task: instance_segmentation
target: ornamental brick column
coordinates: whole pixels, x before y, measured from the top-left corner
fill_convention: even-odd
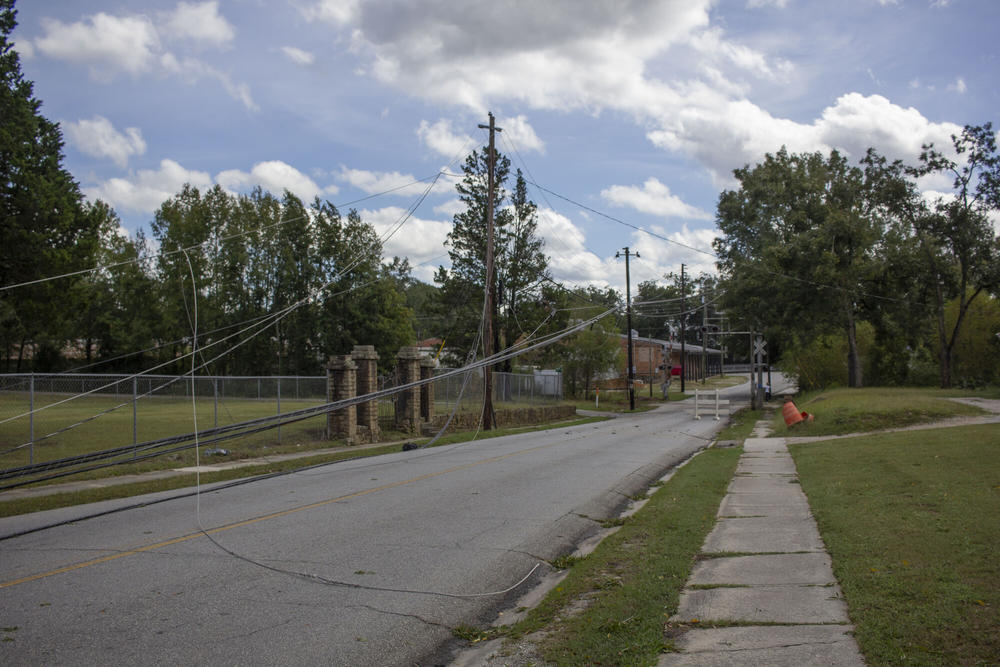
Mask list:
[[[350,355],[338,355],[330,357],[327,365],[328,375],[328,402],[333,402],[353,398],[357,395],[356,390],[356,365]],[[330,439],[344,439],[349,446],[357,443],[357,427],[356,406],[352,405],[328,413],[327,422],[327,428]]]
[[[434,382],[429,382],[420,386],[420,417],[423,422],[432,423],[435,415],[434,392]],[[420,360],[420,380],[426,380],[434,377],[435,361],[426,357]]]
[[[351,356],[357,367],[357,395],[362,396],[373,393],[378,390],[377,379],[377,363],[379,356],[372,345],[355,345],[352,351]],[[380,434],[378,419],[377,399],[358,404],[357,409],[358,433],[359,437],[370,442],[378,442]]]
[[[420,401],[420,387],[413,387],[396,393],[396,410],[395,419],[397,428],[408,433],[416,431],[420,413],[419,405]],[[403,346],[397,354],[397,383],[401,386],[418,380],[420,376],[419,362],[420,356],[417,346]]]

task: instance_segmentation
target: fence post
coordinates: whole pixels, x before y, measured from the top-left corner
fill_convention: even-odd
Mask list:
[[[29,444],[29,465],[33,463],[34,431],[34,400],[35,382],[34,371],[29,376]]]
[[[133,445],[137,445],[137,377],[133,375],[132,382],[132,392],[133,414]]]
[[[218,378],[213,376],[214,409],[214,427],[218,428]]]
[[[277,413],[280,417],[281,411],[281,380],[279,375],[276,379],[277,385]],[[277,437],[278,445],[282,444],[281,443],[281,426],[279,421],[277,428]]]

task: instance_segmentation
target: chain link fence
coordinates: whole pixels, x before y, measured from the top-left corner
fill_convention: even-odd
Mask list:
[[[139,443],[156,438],[193,432],[198,428],[218,427],[325,403],[328,379],[324,376],[194,376],[85,374],[0,374],[0,469],[56,459],[71,454]],[[493,372],[494,403],[511,407],[562,401],[562,375],[556,371],[536,371],[533,375]],[[436,413],[480,410],[483,402],[483,369],[477,369],[465,374],[443,378],[433,383]],[[395,399],[391,395],[378,400],[379,423],[383,431],[395,429]],[[325,416],[311,418],[306,426],[318,433],[325,424]],[[396,383],[394,375],[379,378],[379,389],[392,388]],[[278,426],[276,436],[281,445],[282,428]],[[450,369],[436,369],[437,375]]]

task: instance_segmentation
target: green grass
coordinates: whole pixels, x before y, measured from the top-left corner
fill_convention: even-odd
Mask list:
[[[37,441],[33,448],[34,463],[133,444],[133,412],[130,404],[53,437]],[[190,398],[154,398],[140,400],[137,410],[137,435],[140,442],[194,431],[194,415]],[[282,427],[279,449],[276,430],[239,439],[238,458],[257,455],[261,452],[294,451],[304,443],[321,440],[325,426],[325,415]],[[33,426],[36,439],[78,423],[120,404],[125,400],[108,396],[87,396],[36,413]],[[212,399],[196,401],[199,430],[220,426],[276,414],[275,400],[231,399],[220,401],[217,418]],[[23,444],[29,440],[29,426],[26,417],[0,424],[0,451]],[[0,400],[0,415],[11,417],[27,409],[25,397],[6,395]],[[29,447],[0,456],[0,469],[28,464]],[[282,413],[322,404],[317,400],[283,400]],[[127,474],[165,467],[159,462],[150,462],[129,470],[116,469],[114,473],[103,472],[100,476],[111,474]],[[67,396],[41,394],[36,396],[35,410]],[[174,460],[167,467],[193,464],[194,456],[192,452]],[[238,449],[230,444],[222,444],[226,449]]]
[[[548,632],[541,646],[545,659],[558,665],[605,664],[654,664],[660,654],[672,646],[664,631],[667,618],[676,611],[680,594],[703,541],[714,524],[717,509],[734,472],[740,452],[738,448],[710,449],[696,457],[655,492],[645,506],[587,557],[575,560],[566,578],[521,622],[499,632],[516,638],[543,628]],[[577,600],[587,600],[584,611],[570,615],[566,610]]]
[[[654,384],[651,397],[648,385],[637,386],[635,390],[636,412],[652,409],[664,403],[675,401],[682,401],[690,398],[694,395],[680,392],[680,379],[674,378],[669,389],[667,399],[663,398],[658,384]],[[604,389],[600,391],[599,400],[596,406],[593,394],[590,399],[569,400],[577,409],[606,411],[611,412],[629,412],[629,398],[626,391],[621,389]],[[705,385],[700,382],[690,381],[686,382],[686,389],[691,392],[695,389],[713,389],[734,386],[747,381],[736,376],[710,377]]]
[[[105,487],[68,492],[59,492],[41,496],[0,502],[0,517],[10,516],[112,499],[117,499],[193,486],[197,478],[194,472],[145,481],[110,485]],[[208,473],[202,473],[201,482],[205,484],[248,477],[275,472],[293,470],[303,467],[351,458],[375,456],[401,451],[400,443],[381,446],[360,448],[352,447],[343,447],[338,451]],[[592,417],[517,428],[498,429],[486,432],[464,432],[448,434],[436,441],[434,446],[466,442],[474,439],[484,439],[528,431],[539,431],[604,421],[602,417]],[[429,437],[411,440],[418,444],[429,443]],[[219,463],[219,458],[213,458],[211,463]],[[82,479],[82,476],[72,476],[72,480]],[[127,469],[138,466],[118,466]]]
[[[795,399],[798,410],[812,413],[816,419],[811,423],[801,423],[790,428],[786,427],[782,416],[780,403],[773,422],[773,436],[819,436],[869,432],[932,422],[956,416],[980,416],[986,414],[980,408],[944,399],[948,396],[968,396],[971,392],[943,392],[939,390],[914,388],[866,388],[862,389],[836,389],[818,393],[808,393]]]
[[[757,421],[765,417],[765,411],[758,411],[744,408],[731,415],[730,420],[726,427],[718,434],[717,440],[736,440],[741,443],[752,433]]]
[[[790,446],[800,479],[833,560],[834,571],[846,598],[857,639],[869,664],[948,665],[996,664],[1000,651],[1000,431],[995,424],[878,435]]]

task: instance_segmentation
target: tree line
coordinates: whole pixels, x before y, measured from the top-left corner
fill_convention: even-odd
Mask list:
[[[855,165],[837,151],[795,154],[783,149],[733,173],[740,187],[721,192],[716,221],[723,235],[715,241],[723,305],[730,315],[776,342],[786,367],[797,372],[801,387],[835,383],[858,387],[867,384],[979,384],[1000,382],[1000,320],[997,297],[1000,292],[1000,240],[990,218],[1000,212],[1000,160],[991,123],[966,127],[953,138],[950,152],[926,144],[915,166],[889,160],[872,149]],[[928,197],[918,186],[918,179],[927,177],[950,182],[950,192]],[[843,376],[822,362],[834,349],[843,355]],[[928,368],[936,366],[936,378],[929,377]],[[956,375],[956,353],[961,366]]]

